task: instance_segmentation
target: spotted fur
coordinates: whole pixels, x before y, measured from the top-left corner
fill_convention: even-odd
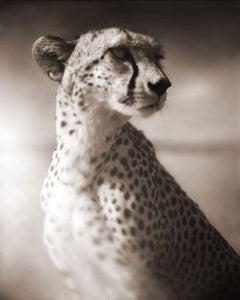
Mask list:
[[[128,122],[133,115],[148,116],[162,108],[170,82],[161,67],[162,49],[158,42],[148,36],[117,28],[112,28],[96,31],[91,31],[72,41],[68,41],[50,36],[42,37],[34,44],[33,53],[43,71],[60,83],[57,94],[56,126],[57,132],[57,146],[42,191],[42,206],[45,212],[44,233],[44,240],[50,256],[59,270],[61,270],[70,289],[72,299],[88,300],[185,300],[240,299],[239,285],[240,275],[239,256],[208,221],[200,209],[187,195],[158,161],[153,147],[146,137]]]

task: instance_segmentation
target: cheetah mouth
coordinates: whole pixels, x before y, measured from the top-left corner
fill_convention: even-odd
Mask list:
[[[160,99],[157,99],[157,100],[150,104],[143,106],[140,108],[139,109],[140,111],[147,110],[154,110],[159,108],[160,106]]]
[[[160,110],[163,106],[166,98],[166,94],[163,95],[159,97],[154,97],[140,93],[132,93],[126,97],[120,98],[119,102],[127,106],[129,106],[142,113],[149,113]]]
[[[162,109],[165,103],[166,99],[166,93],[164,93],[164,94],[159,97],[158,97],[154,99],[149,99],[149,103],[141,106],[138,110],[142,112],[149,112],[149,113],[160,110]]]

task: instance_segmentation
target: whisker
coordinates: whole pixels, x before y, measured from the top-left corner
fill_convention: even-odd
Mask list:
[[[119,99],[120,104],[121,103],[124,103],[130,99],[131,98],[133,97],[131,96],[126,96]]]
[[[129,98],[129,99],[126,104],[128,105],[132,105],[135,101],[133,97]]]

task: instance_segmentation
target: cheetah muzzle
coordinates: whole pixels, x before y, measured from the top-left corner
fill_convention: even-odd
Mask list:
[[[171,84],[162,67],[163,52],[160,44],[154,39],[145,35],[118,28],[106,29],[88,32],[73,40],[66,40],[52,36],[41,37],[33,44],[33,54],[38,64],[49,77],[59,83],[56,100],[56,120],[57,146],[42,189],[41,198],[42,207],[45,212],[44,229],[44,239],[48,252],[56,267],[61,271],[69,289],[69,299],[91,300],[185,300],[240,299],[240,267],[239,256],[208,221],[202,211],[187,195],[157,160],[154,148],[144,135],[129,123],[131,116],[149,116],[162,108],[166,99],[166,92]]]

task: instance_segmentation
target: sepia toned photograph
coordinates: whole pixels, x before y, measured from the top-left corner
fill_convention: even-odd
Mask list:
[[[0,1],[0,255],[0,300],[240,300],[240,186],[239,161],[240,145],[239,134],[239,1]]]

